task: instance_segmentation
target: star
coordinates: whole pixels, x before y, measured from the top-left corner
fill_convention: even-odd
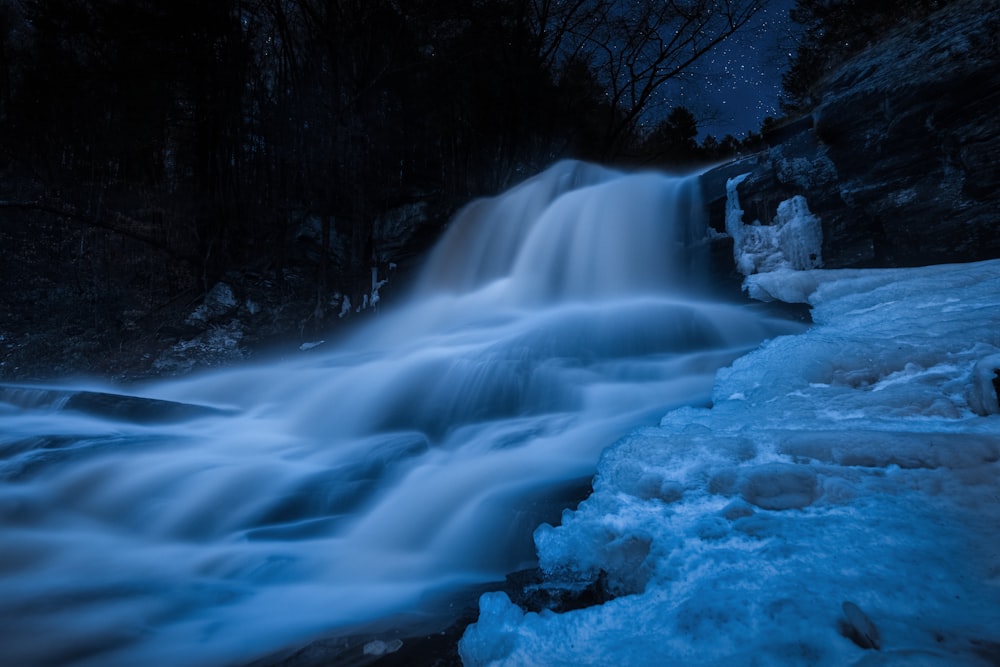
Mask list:
[[[789,61],[789,46],[794,38],[795,27],[788,15],[796,0],[774,0],[761,9],[746,28],[721,44],[682,78],[663,87],[661,105],[668,109],[677,106],[686,106],[699,120],[699,140],[710,134],[718,138],[731,134],[739,138],[749,131],[758,132],[766,116],[780,117],[781,76]]]

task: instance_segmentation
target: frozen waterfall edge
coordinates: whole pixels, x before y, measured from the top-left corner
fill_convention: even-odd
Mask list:
[[[482,596],[479,621],[467,629],[459,648],[465,665],[529,665],[541,654],[552,664],[646,664],[671,661],[726,665],[761,659],[772,665],[838,665],[859,663],[866,650],[846,637],[841,600],[865,609],[880,629],[883,655],[888,661],[920,658],[927,664],[987,664],[983,656],[1000,648],[991,629],[1000,626],[1000,594],[994,586],[1000,510],[994,501],[1000,469],[1000,415],[978,415],[969,399],[979,368],[991,368],[1000,348],[1000,260],[981,263],[892,270],[797,272],[755,279],[771,294],[780,291],[768,283],[785,280],[782,293],[812,302],[817,325],[805,333],[773,339],[717,373],[711,408],[681,408],[666,414],[659,427],[638,430],[602,453],[593,495],[555,526],[542,525],[535,535],[541,566],[554,585],[583,586],[597,582],[615,595],[605,603],[559,614],[518,608],[502,592]]]

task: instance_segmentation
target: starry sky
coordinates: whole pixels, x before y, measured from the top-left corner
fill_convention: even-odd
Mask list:
[[[795,0],[771,0],[756,16],[747,28],[720,45],[681,82],[675,82],[664,91],[667,108],[682,105],[691,110],[699,121],[700,139],[710,133],[720,139],[728,133],[741,138],[749,130],[758,131],[765,116],[780,116],[779,97],[781,90],[781,75],[787,67],[794,26],[787,16]]]

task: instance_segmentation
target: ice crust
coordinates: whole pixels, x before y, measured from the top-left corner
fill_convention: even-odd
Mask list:
[[[995,665],[1000,651],[1000,427],[992,378],[1000,356],[1000,261],[912,269],[782,272],[752,276],[747,287],[759,296],[811,303],[815,325],[804,334],[775,338],[716,374],[712,408],[682,408],[666,414],[659,427],[637,431],[608,448],[602,456],[592,495],[574,511],[565,511],[560,526],[541,525],[534,535],[541,567],[552,584],[605,581],[610,602],[564,613],[523,611],[502,592],[482,596],[479,621],[468,628],[459,646],[465,665]],[[849,629],[867,616],[880,636],[880,650],[852,642]]]

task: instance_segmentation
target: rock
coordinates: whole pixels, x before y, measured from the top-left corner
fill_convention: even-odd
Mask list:
[[[399,638],[388,641],[378,640],[370,641],[364,645],[363,650],[364,655],[381,656],[388,654],[397,652],[403,646],[403,642]]]
[[[183,421],[224,414],[229,412],[206,406],[132,396],[99,392],[81,391],[72,394],[65,403],[64,409],[77,411],[118,420],[143,424],[163,423]]]
[[[737,187],[745,223],[773,224],[779,204],[798,195],[806,197],[810,211],[822,221],[823,239],[822,254],[825,268],[923,265],[1000,257],[1000,230],[995,213],[1000,204],[1000,116],[994,112],[1000,102],[1000,5],[986,0],[957,0],[924,21],[906,24],[878,44],[852,58],[819,83],[820,102],[810,115],[788,120],[764,134],[769,150],[707,172],[701,177],[711,223],[718,232],[724,229],[725,180],[743,172],[751,174]]]
[[[53,389],[31,386],[0,384],[0,401],[28,409],[55,410],[69,410],[105,418],[140,424],[170,423],[226,414],[231,411],[206,406],[114,393],[78,390]]]
[[[610,591],[607,572],[600,570],[592,581],[563,580],[546,578],[539,569],[535,568],[507,574],[503,589],[516,606],[526,610],[538,612],[545,610],[561,613],[603,604],[616,596]]]
[[[224,282],[219,282],[214,285],[206,295],[203,301],[189,316],[186,321],[189,326],[196,326],[208,323],[230,314],[238,307],[238,303],[230,286]]]
[[[862,648],[879,650],[881,646],[881,641],[879,633],[876,627],[869,617],[854,603],[849,601],[843,601],[842,606],[846,621],[841,627],[842,633]]]
[[[234,319],[224,324],[210,327],[192,338],[180,341],[161,353],[152,364],[152,368],[162,375],[182,375],[196,369],[213,367],[246,359],[250,354],[244,343],[245,327],[239,320]]]
[[[373,234],[377,246],[385,257],[379,258],[383,261],[397,260],[404,257],[412,251],[411,244],[413,237],[421,231],[421,227],[429,224],[429,204],[427,199],[417,199],[387,210],[375,220]]]

